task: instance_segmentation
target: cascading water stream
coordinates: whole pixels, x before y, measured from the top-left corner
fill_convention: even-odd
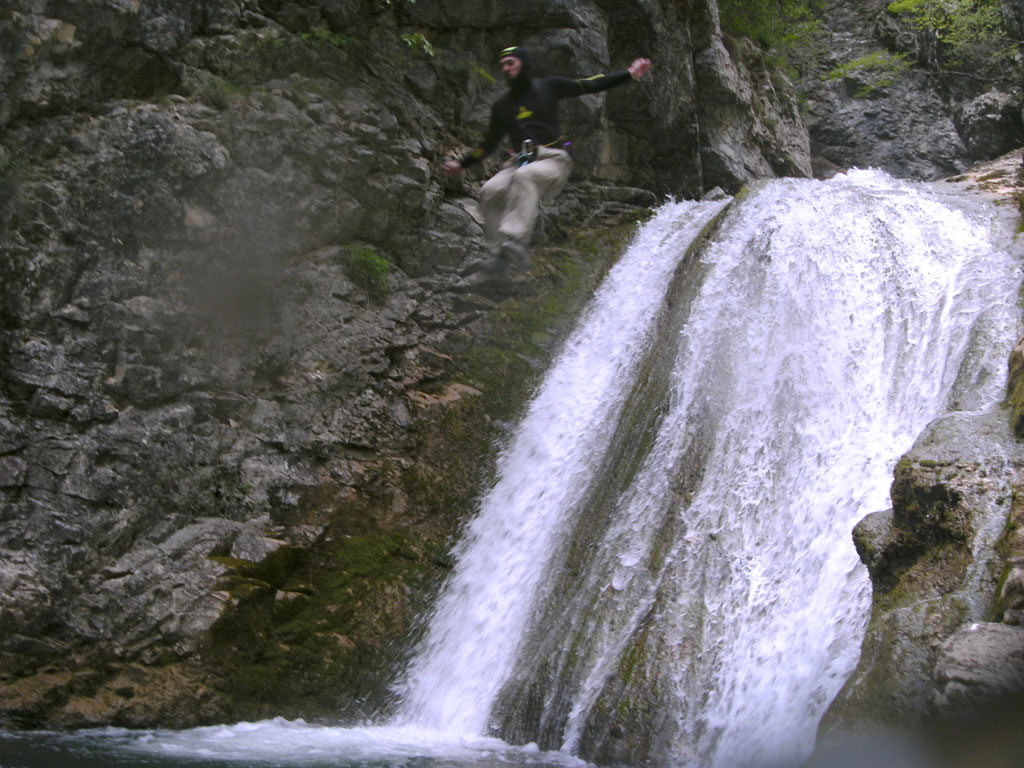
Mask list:
[[[649,225],[640,239],[613,270],[523,419],[515,438],[499,460],[497,484],[484,498],[479,515],[472,521],[456,553],[458,568],[438,601],[423,649],[413,662],[401,687],[403,705],[398,721],[458,733],[486,733],[491,705],[509,671],[533,604],[533,595],[570,519],[566,513],[598,478],[594,474],[602,445],[606,445],[638,363],[649,347],[652,325],[675,267],[696,235],[726,203],[712,203],[678,203]]]
[[[990,218],[874,173],[859,173],[830,185],[781,182],[747,202],[743,219],[727,227],[705,257],[715,264],[682,337],[674,415],[665,422],[666,466],[673,466],[695,412],[712,410],[713,442],[699,492],[684,513],[690,534],[672,550],[670,613],[703,616],[699,670],[679,682],[680,698],[687,703],[702,694],[707,700],[682,706],[678,746],[692,748],[700,765],[795,765],[811,751],[817,722],[855,664],[869,605],[869,586],[849,533],[862,516],[887,507],[892,465],[930,421],[966,394],[989,405],[1002,395],[1006,359],[1017,328],[1014,265],[1006,253],[990,247]],[[715,550],[715,566],[704,566],[707,545]],[[686,589],[699,573],[701,592]]]
[[[745,367],[733,372],[732,397],[703,488],[686,515],[718,526],[718,545],[729,562],[728,577],[700,596],[713,618],[714,661],[703,668],[699,683],[716,694],[695,720],[702,725],[698,751],[714,765],[791,765],[811,752],[817,722],[855,665],[869,606],[869,584],[851,543],[851,528],[868,513],[887,508],[893,465],[933,418],[955,409],[990,406],[1002,398],[1009,350],[1019,331],[1017,260],[992,245],[993,217],[982,208],[893,182],[880,173],[861,173],[821,198],[811,185],[787,190],[784,206],[765,197],[753,202],[748,218],[761,221],[758,234],[740,227],[717,243],[708,258],[724,260],[752,241],[772,267],[765,279],[750,276],[741,257],[717,272],[719,301],[757,306],[738,336]],[[681,368],[691,371],[711,355],[705,332],[691,325]],[[713,278],[703,296],[716,293]],[[719,304],[710,315],[727,316]],[[761,251],[765,232],[773,233]]]
[[[869,604],[869,583],[852,545],[851,529],[863,515],[885,508],[893,464],[931,419],[964,403],[989,406],[1001,396],[1008,353],[1019,324],[1015,304],[1019,265],[995,239],[991,207],[896,181],[878,172],[856,172],[828,183],[790,180],[764,184],[732,210],[701,253],[703,280],[696,298],[655,334],[656,314],[629,314],[631,306],[661,302],[666,279],[689,243],[664,236],[695,211],[666,206],[633,245],[600,299],[634,334],[611,335],[603,310],[592,311],[539,393],[499,467],[499,478],[459,547],[455,573],[433,617],[427,640],[404,681],[402,721],[472,733],[494,732],[595,758],[722,766],[795,764],[811,752],[817,722],[856,663]],[[646,405],[662,412],[651,442],[639,467],[611,500],[595,491],[592,470],[616,467],[615,423],[636,385],[633,378],[671,350],[671,377],[662,398]],[[607,734],[629,732],[639,712],[654,711],[658,732],[618,745]],[[638,281],[640,263],[665,266],[627,302],[615,292]],[[583,567],[568,537],[593,535]]]

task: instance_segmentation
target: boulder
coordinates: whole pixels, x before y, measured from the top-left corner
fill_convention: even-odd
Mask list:
[[[962,627],[942,644],[935,665],[935,687],[933,705],[939,715],[945,718],[955,718],[970,715],[996,702],[1024,695],[1024,627],[988,622],[981,622]]]

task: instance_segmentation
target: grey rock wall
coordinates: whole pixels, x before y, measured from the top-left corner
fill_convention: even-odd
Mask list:
[[[1024,143],[1024,126],[1021,115],[1022,93],[1019,64],[1008,63],[991,72],[972,64],[951,65],[948,60],[940,60],[935,37],[917,30],[887,10],[889,3],[882,0],[827,0],[822,15],[822,35],[818,45],[825,54],[808,67],[799,85],[818,175],[824,176],[849,167],[878,167],[903,178],[932,180],[960,173],[977,162],[996,158]]]
[[[771,74],[752,47],[736,59],[721,39],[714,2],[458,2],[176,0],[9,3],[0,13],[0,719],[18,726],[174,725],[284,711],[362,714],[381,703],[386,671],[419,605],[445,570],[443,551],[485,473],[495,417],[507,418],[531,381],[486,385],[465,373],[471,357],[531,314],[499,316],[505,304],[560,299],[568,315],[612,249],[587,238],[667,194],[695,196],[714,185],[734,189],[760,174],[809,172],[805,135],[788,86],[759,96]],[[613,92],[564,104],[577,152],[574,180],[541,222],[538,266],[499,296],[467,295],[455,270],[482,249],[474,198],[482,178],[500,159],[456,182],[445,181],[438,163],[479,140],[497,94],[495,53],[512,42],[529,46],[537,73],[582,75],[622,68],[641,54],[656,62],[651,77]],[[498,372],[529,355],[506,341],[486,367]],[[744,113],[757,99],[787,117],[776,124]],[[557,337],[544,327],[522,332],[528,338]]]

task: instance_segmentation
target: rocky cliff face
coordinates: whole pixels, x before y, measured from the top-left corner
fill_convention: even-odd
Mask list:
[[[447,546],[487,470],[489,454],[577,307],[628,235],[631,220],[662,193],[693,196],[776,172],[809,174],[808,144],[790,87],[752,46],[728,49],[712,2],[439,2],[206,0],[201,2],[110,0],[101,2],[15,2],[0,10],[0,360],[0,709],[6,725],[186,724],[273,714],[365,714],[383,704],[387,674],[416,615],[445,571]],[[536,71],[585,75],[622,67],[639,54],[655,59],[655,74],[640,83],[564,105],[577,150],[574,183],[544,215],[532,269],[495,293],[468,293],[455,268],[482,251],[474,195],[485,171],[456,183],[444,181],[438,161],[478,141],[496,95],[494,53],[511,42],[530,46]]]
[[[1020,68],[1009,62],[989,71],[977,63],[955,64],[938,58],[942,43],[888,11],[888,0],[826,0],[822,16],[821,38],[817,44],[824,53],[806,64],[800,87],[817,175],[826,175],[851,167],[881,167],[899,177],[930,180],[958,174],[979,161],[991,160],[1024,143]],[[1008,21],[1020,12],[1015,3],[1004,3]]]
[[[759,176],[811,173],[811,144],[837,166],[878,162],[899,171],[906,150],[875,155],[878,120],[858,102],[860,133],[829,134],[848,122],[841,91],[813,97],[809,136],[792,87],[755,45],[722,35],[715,0],[477,2],[353,0],[53,1],[12,2],[0,10],[0,722],[6,726],[184,725],[273,714],[362,716],[385,704],[387,672],[446,567],[447,548],[489,468],[489,457],[576,310],[628,236],[632,221],[662,195],[697,196],[717,185],[731,192]],[[479,139],[496,95],[494,53],[512,42],[530,47],[537,72],[585,75],[624,67],[636,55],[650,55],[656,68],[640,83],[563,105],[577,151],[571,188],[545,210],[530,271],[494,292],[469,294],[456,269],[482,250],[475,193],[498,159],[460,182],[445,181],[437,165]],[[923,145],[910,174],[933,175],[967,163],[958,141],[933,142],[932,121],[904,119],[899,132]],[[834,4],[859,26],[861,3]]]

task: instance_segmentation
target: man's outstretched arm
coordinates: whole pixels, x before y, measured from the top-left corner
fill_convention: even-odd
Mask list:
[[[638,80],[648,72],[651,66],[651,61],[646,58],[638,58],[632,62],[627,70],[606,74],[596,75],[589,78],[572,81],[579,90],[576,94],[566,94],[569,95],[580,95],[601,92],[633,80]]]

